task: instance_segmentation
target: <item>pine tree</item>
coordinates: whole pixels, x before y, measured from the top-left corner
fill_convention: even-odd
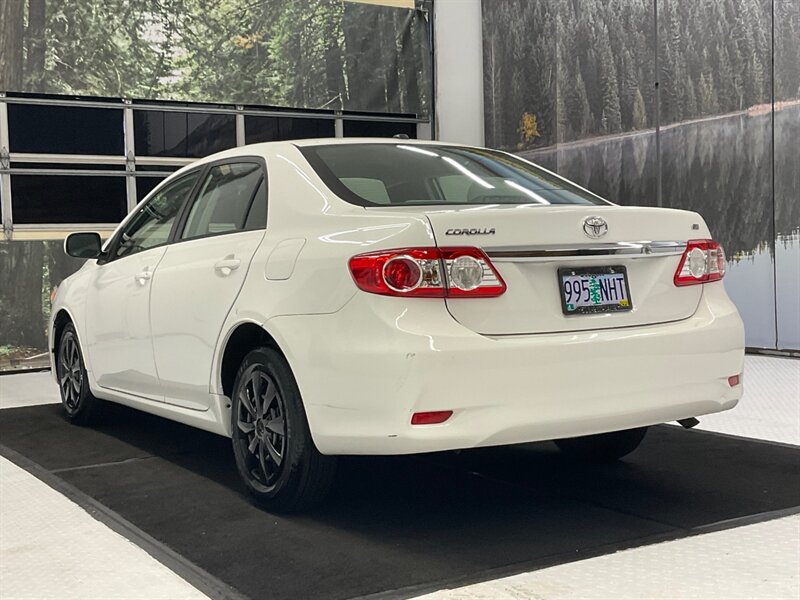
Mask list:
[[[638,87],[635,89],[632,112],[632,129],[637,130],[644,129],[647,124],[647,119],[644,101],[641,93]]]
[[[574,75],[570,79],[569,85],[566,94],[565,102],[567,114],[567,122],[573,137],[579,138],[584,137],[589,133],[591,125],[591,114],[585,85],[581,72],[579,59],[576,58]]]
[[[599,52],[601,75],[602,97],[603,102],[601,116],[602,131],[607,134],[620,132],[622,128],[619,96],[617,88],[617,74],[608,41],[608,31],[603,26],[600,43]]]

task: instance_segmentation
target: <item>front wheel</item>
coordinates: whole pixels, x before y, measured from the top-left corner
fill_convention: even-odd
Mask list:
[[[313,443],[298,387],[286,360],[272,348],[263,347],[252,351],[245,357],[236,376],[232,400],[232,440],[237,469],[251,495],[268,510],[283,511],[295,511],[308,508],[324,499],[331,487],[337,459],[321,455]]]
[[[85,365],[75,328],[71,322],[64,327],[60,337],[56,359],[57,376],[62,403],[67,419],[74,424],[83,425],[88,424],[97,411],[98,401],[90,392]]]
[[[644,438],[648,427],[639,428],[566,439],[553,440],[562,453],[570,457],[587,462],[600,463],[606,463],[618,460],[634,451],[640,444]]]

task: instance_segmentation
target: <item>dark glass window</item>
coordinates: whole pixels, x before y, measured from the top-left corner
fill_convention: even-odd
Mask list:
[[[245,230],[263,229],[266,227],[267,215],[267,204],[266,181],[262,178],[249,211],[245,225]]]
[[[505,204],[556,205],[561,204],[605,205],[603,199],[557,176],[515,156],[496,151],[465,147],[398,142],[315,145],[301,147],[301,152],[330,189],[344,200],[357,205],[370,206],[392,205]]]
[[[73,170],[108,171],[115,171],[124,172],[126,168],[125,164],[106,164],[94,162],[92,163],[44,163],[38,162],[34,163],[11,161],[11,169],[50,169]]]
[[[168,241],[173,224],[184,202],[193,189],[199,175],[199,171],[195,171],[168,184],[139,209],[126,224],[120,236],[112,253],[114,257],[118,258],[131,255],[164,244]]]
[[[117,223],[126,215],[127,207],[125,177],[117,176],[18,175],[11,176],[13,215],[15,224],[82,223]]]
[[[9,136],[10,152],[114,155],[124,155],[124,125],[123,110],[117,109],[12,104],[8,104]]]
[[[191,113],[141,110],[135,110],[134,115],[134,142],[136,154],[144,156],[164,156],[198,158],[236,146],[235,115]]]
[[[166,178],[162,177],[146,177],[136,176],[136,184],[137,202],[141,201],[148,194]]]
[[[262,142],[335,136],[335,123],[333,119],[301,118],[264,116],[245,116],[245,140],[247,144]]]
[[[263,178],[262,168],[256,163],[226,163],[211,168],[189,213],[181,239],[188,239],[243,230],[257,189]]]
[[[345,120],[343,124],[344,137],[392,137],[398,134],[405,134],[411,139],[416,139],[417,135],[417,123],[397,122],[369,121],[351,120]]]

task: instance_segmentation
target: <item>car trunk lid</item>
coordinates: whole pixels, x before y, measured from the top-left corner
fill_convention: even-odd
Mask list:
[[[432,209],[425,211],[439,246],[477,246],[487,254],[507,285],[506,293],[496,298],[449,298],[445,301],[452,316],[466,327],[484,335],[507,335],[577,331],[637,326],[681,320],[695,314],[702,292],[702,286],[676,287],[672,281],[687,240],[710,237],[706,225],[695,212],[639,207],[565,205],[561,206],[518,205],[511,206],[483,205],[474,207]],[[624,267],[630,292],[631,310],[585,314],[565,314],[562,302],[562,281],[559,276],[559,268],[578,273],[590,271],[601,272],[610,267],[618,272]]]

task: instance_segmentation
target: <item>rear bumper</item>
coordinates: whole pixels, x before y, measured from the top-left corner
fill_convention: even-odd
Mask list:
[[[400,300],[358,293],[338,314],[277,317],[266,324],[282,345],[297,378],[316,445],[324,454],[401,454],[518,443],[619,430],[702,415],[732,408],[742,396],[742,385],[730,388],[727,377],[743,372],[744,334],[741,319],[719,283],[707,285],[695,316],[673,323],[610,330],[491,338],[478,335],[453,320],[439,299]],[[410,426],[414,411],[453,410],[454,414],[444,425]]]

